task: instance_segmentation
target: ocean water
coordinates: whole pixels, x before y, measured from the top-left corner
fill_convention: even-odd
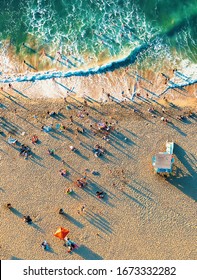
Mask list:
[[[119,67],[125,67],[135,63],[137,69],[154,67],[155,71],[159,71],[167,62],[175,67],[184,59],[193,64],[197,63],[197,9],[196,0],[76,0],[0,0],[1,7],[0,14],[0,43],[1,63],[9,69],[9,63],[15,63],[6,57],[10,51],[19,57],[20,61],[30,61],[29,66],[38,70],[43,70],[46,65],[38,60],[44,51],[48,58],[47,70],[55,64],[59,58],[62,67],[65,71],[84,68],[101,66],[105,63],[112,61],[121,61],[121,63],[116,63],[111,66],[110,71]],[[30,57],[36,57],[31,61]]]

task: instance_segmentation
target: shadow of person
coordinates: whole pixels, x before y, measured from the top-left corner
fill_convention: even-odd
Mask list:
[[[20,218],[23,218],[23,214],[13,207],[12,206],[9,210],[14,214]]]
[[[73,251],[74,252],[83,258],[83,259],[88,260],[103,260],[103,258],[101,256],[94,252],[90,249],[84,245],[81,245],[79,248]]]

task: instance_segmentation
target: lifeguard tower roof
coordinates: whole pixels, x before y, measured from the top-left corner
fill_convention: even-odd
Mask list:
[[[155,168],[162,169],[171,169],[172,163],[172,156],[171,154],[163,153],[158,153],[157,155],[156,153],[155,160]]]

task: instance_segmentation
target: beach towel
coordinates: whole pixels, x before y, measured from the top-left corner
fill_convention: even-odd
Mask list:
[[[52,127],[50,126],[44,126],[43,129],[43,131],[48,132],[52,130]]]
[[[60,124],[56,124],[56,129],[60,129],[61,124],[60,126]]]
[[[104,122],[100,122],[97,124],[98,128],[98,129],[102,129],[106,128],[106,124]]]
[[[9,137],[8,140],[8,144],[14,144],[18,141],[16,139]]]

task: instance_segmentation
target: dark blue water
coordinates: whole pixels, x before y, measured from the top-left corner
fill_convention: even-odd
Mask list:
[[[93,66],[100,65],[107,60],[128,56],[135,48],[143,44],[149,44],[149,47],[137,57],[137,61],[138,67],[150,67],[158,62],[158,68],[167,61],[175,65],[185,58],[194,63],[197,63],[197,6],[195,0],[125,0],[30,0],[0,0],[1,7],[0,14],[0,32],[1,54],[6,55],[10,49],[17,54],[21,61],[25,60],[29,56],[40,56],[43,50],[47,53],[49,60],[48,64],[52,66],[54,61],[57,57],[57,51],[61,54],[62,65],[67,69],[77,68],[92,64]],[[38,70],[42,70],[46,65],[37,63]],[[9,44],[5,44],[5,40],[9,40]]]

